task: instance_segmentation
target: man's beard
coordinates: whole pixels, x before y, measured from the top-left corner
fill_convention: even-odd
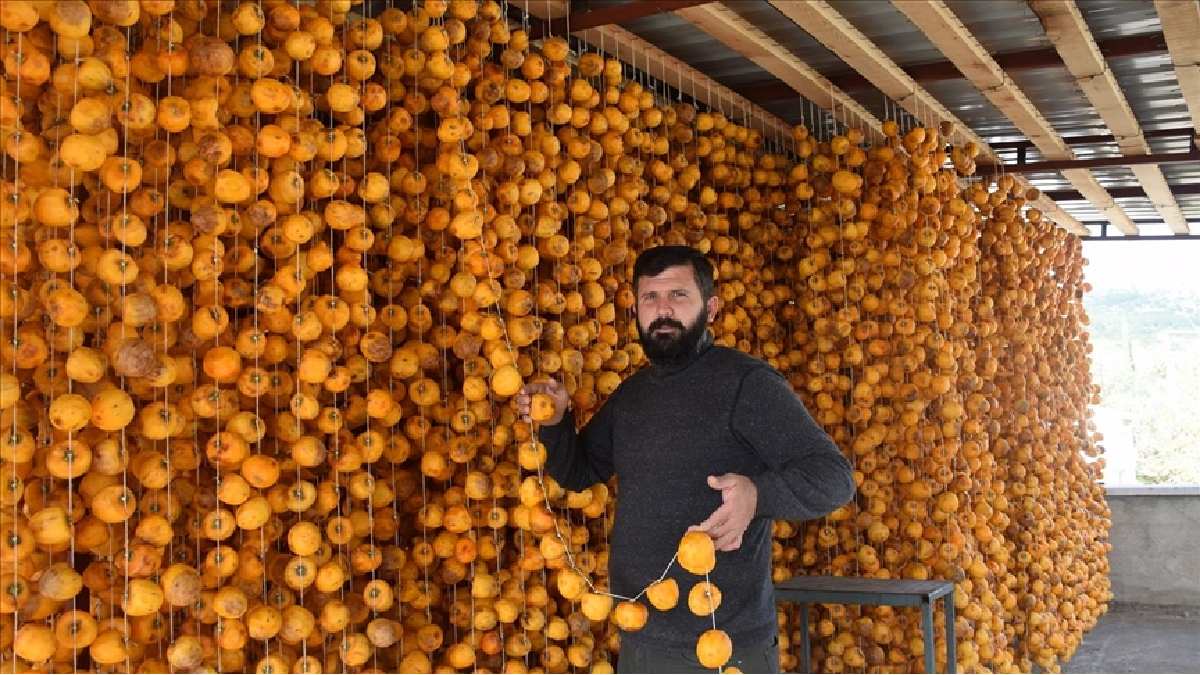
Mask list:
[[[644,329],[638,321],[639,337],[645,354],[653,363],[666,364],[682,362],[695,352],[707,329],[706,316],[703,308],[693,322],[687,326],[672,318],[663,317],[653,320],[648,329]],[[657,329],[669,326],[676,329],[674,333],[656,334]]]

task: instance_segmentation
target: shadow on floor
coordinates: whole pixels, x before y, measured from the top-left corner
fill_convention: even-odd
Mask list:
[[[1063,668],[1063,673],[1200,673],[1200,607],[1167,607],[1119,604],[1114,603],[1092,631],[1086,635],[1083,643],[1069,663]]]

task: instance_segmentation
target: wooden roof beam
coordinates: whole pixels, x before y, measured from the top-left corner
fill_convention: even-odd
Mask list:
[[[1109,194],[1115,198],[1148,198],[1143,188],[1139,186],[1109,188]],[[1084,197],[1076,190],[1049,190],[1043,191],[1046,196],[1057,201],[1083,201]],[[1200,195],[1200,184],[1192,183],[1190,184],[1176,184],[1168,186],[1174,196],[1185,196]]]
[[[1200,4],[1193,0],[1155,0],[1155,4],[1176,72],[1179,85],[1193,123],[1193,127],[1200,138]]]
[[[1126,156],[1147,156],[1151,151],[1139,123],[1074,0],[1030,0],[1029,4],[1040,20],[1047,35],[1058,51],[1066,67],[1116,139],[1121,153]],[[1132,167],[1134,173],[1164,220],[1176,234],[1189,233],[1188,224],[1170,190],[1160,167],[1153,164],[1139,164]]]
[[[574,32],[611,24],[623,24],[654,14],[668,12],[708,2],[714,0],[638,0],[617,5],[605,5],[585,11],[574,11],[568,16],[549,19],[548,24],[538,24],[530,27],[530,39],[538,39],[547,35],[564,35],[569,30]],[[530,4],[536,4],[537,0],[533,0]],[[519,1],[513,4],[520,5]]]
[[[1092,134],[1088,135],[1063,136],[1063,140],[1070,145],[1093,145],[1115,143],[1119,140],[1111,134]],[[1143,131],[1143,137],[1147,139],[1178,138],[1192,139],[1196,133],[1190,128],[1175,128]],[[1022,141],[1003,141],[990,143],[993,149],[1016,149],[1034,147],[1031,142],[1024,140]]]
[[[1112,38],[1098,43],[1101,52],[1107,58],[1166,52],[1166,42],[1162,32]],[[1008,72],[1033,69],[1063,67],[1062,60],[1054,47],[1012,52],[1001,52],[993,57]],[[901,66],[903,70],[917,82],[924,83],[963,79],[962,73],[948,60]],[[774,81],[765,81],[738,88],[756,101],[772,101],[791,97],[794,93],[789,87]],[[848,91],[870,87],[870,81],[857,71],[848,70],[829,74],[828,78],[835,86]]]
[[[821,108],[833,112],[850,126],[857,126],[865,132],[873,132],[878,139],[882,136],[880,120],[812,68],[800,60],[787,49],[736,13],[722,5],[714,3],[679,10],[674,13],[684,19],[784,82],[796,92]]]
[[[745,124],[769,135],[790,138],[792,125],[683,62],[619,26],[610,24],[571,32],[579,39],[664,83],[695,83],[696,98],[715,110],[732,111],[740,110],[746,113]],[[555,19],[569,13],[570,4],[565,0],[529,0],[528,13],[539,20]],[[510,8],[517,6],[523,9],[524,5],[509,4]]]
[[[1061,160],[1001,164],[977,164],[977,172],[982,175],[1006,173],[1023,174],[1042,173],[1075,169],[1085,169],[1119,167],[1130,167],[1134,169],[1145,166],[1159,167],[1166,164],[1200,164],[1200,150],[1194,147],[1185,152],[1164,153],[1107,157],[1095,157],[1083,159]],[[1164,179],[1163,187],[1167,186]]]
[[[827,2],[820,0],[793,2],[789,0],[769,0],[777,9],[836,54],[848,65],[858,71],[882,92],[927,126],[935,127],[942,121],[950,122],[954,127],[954,134],[963,142],[974,142],[991,162],[998,163],[999,159],[987,143],[945,107]],[[1067,230],[1080,234],[1086,234],[1086,228],[1044,195],[1036,204],[1048,218]],[[1022,177],[1015,177],[1023,186],[1030,187],[1029,182]]]
[[[1075,157],[1067,144],[1015,83],[942,0],[892,0],[893,5],[913,23],[963,74],[994,106],[1008,117],[1035,145],[1047,160],[1069,160]],[[1070,169],[1062,174],[1102,213],[1125,234],[1137,234],[1137,226],[1087,169]]]

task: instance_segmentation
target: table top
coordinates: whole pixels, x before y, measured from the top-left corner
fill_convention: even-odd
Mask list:
[[[874,594],[886,596],[916,596],[936,599],[953,591],[954,583],[944,580],[881,579],[874,578],[822,576],[797,576],[776,585],[776,590],[786,597],[791,592],[808,596],[819,602],[818,596],[835,596],[841,594]]]

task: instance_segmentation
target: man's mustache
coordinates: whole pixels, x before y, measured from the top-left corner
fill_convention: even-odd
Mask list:
[[[685,330],[684,325],[680,322],[669,318],[663,317],[653,321],[650,325],[648,331],[652,333],[660,328],[667,327],[675,328],[681,332]]]

